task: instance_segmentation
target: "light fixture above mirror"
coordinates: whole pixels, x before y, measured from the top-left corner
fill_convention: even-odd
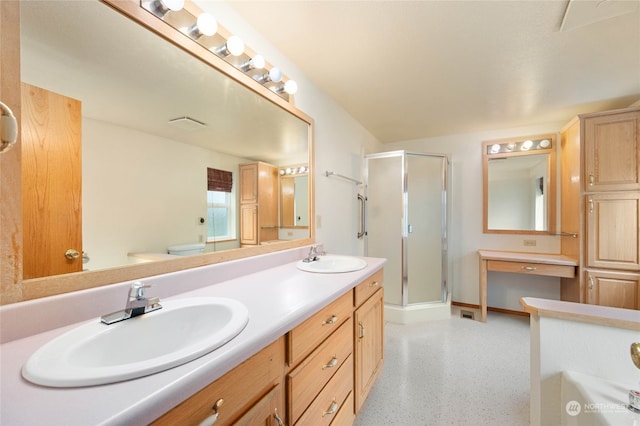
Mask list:
[[[292,103],[292,95],[297,92],[298,86],[295,81],[283,75],[280,69],[274,66],[267,65],[262,56],[249,51],[239,36],[230,34],[226,35],[227,31],[218,24],[213,16],[205,12],[196,15],[188,10],[183,0],[141,0],[141,7],[150,12],[155,16],[181,32],[202,46],[211,51],[241,71],[252,77],[257,82],[269,88],[275,93],[286,100]],[[267,72],[255,74],[251,71],[267,69]]]
[[[555,233],[556,211],[556,191],[555,134],[528,136],[483,142],[483,229],[485,233],[522,234],[551,234]]]

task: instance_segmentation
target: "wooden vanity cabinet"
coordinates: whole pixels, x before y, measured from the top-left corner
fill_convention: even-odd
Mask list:
[[[598,305],[628,309],[640,309],[640,273],[635,273],[605,270],[596,270],[590,269],[586,271],[587,293],[587,303]]]
[[[153,425],[199,425],[218,411],[215,425],[255,425],[350,426],[381,370],[383,362],[383,271],[379,270],[304,321],[288,333],[156,420]]]
[[[243,246],[260,244],[278,239],[278,172],[277,167],[261,162],[254,162],[239,165],[240,182],[239,187],[240,209],[240,242]]]
[[[563,235],[561,241],[561,253],[579,259],[580,272],[574,279],[562,279],[561,300],[639,309],[637,299],[639,290],[634,275],[640,268],[640,108],[636,108],[581,115],[568,124],[562,131],[562,182],[561,203],[563,211],[561,229],[562,233],[576,233],[577,237]]]
[[[384,270],[380,270],[359,284],[354,290],[354,302],[355,306],[354,319],[354,354],[355,364],[354,397],[354,412],[358,413],[370,391],[382,368],[384,359],[384,324],[383,311],[384,307],[382,283]]]
[[[353,307],[353,292],[349,291],[329,305],[292,330],[288,335],[288,363],[291,369],[286,378],[287,388],[287,415],[291,425],[329,425],[340,410],[353,390],[353,323],[352,319]],[[348,408],[353,416],[353,405]]]
[[[213,382],[156,420],[153,425],[199,425],[206,419],[215,414],[214,406],[221,398],[224,402],[219,405],[216,424],[279,425],[280,421],[286,423],[283,381],[285,361],[285,338],[281,337],[277,340],[217,380]]]

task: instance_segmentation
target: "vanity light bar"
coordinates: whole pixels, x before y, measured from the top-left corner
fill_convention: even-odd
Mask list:
[[[185,4],[185,0],[140,0],[141,7],[194,41],[212,52],[218,57],[222,59],[287,101],[292,102],[292,95],[298,90],[298,85],[294,80],[284,77],[278,67],[272,67],[265,69],[265,61],[261,55],[246,52],[243,41],[237,35],[231,35],[225,38],[221,33],[227,32],[220,27],[213,16],[204,12],[190,12],[187,7],[195,11],[197,6]]]
[[[529,139],[517,142],[499,143],[495,143],[487,146],[486,149],[487,150],[486,154],[490,155],[519,152],[523,152],[539,150],[547,150],[552,148],[552,140],[549,138],[544,138],[542,139]]]

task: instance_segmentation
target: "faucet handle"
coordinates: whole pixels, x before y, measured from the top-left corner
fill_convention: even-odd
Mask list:
[[[150,284],[145,284],[141,282],[137,281],[133,283],[132,282],[131,287],[129,293],[129,297],[133,297],[138,300],[143,298],[144,296],[144,289],[152,287]]]

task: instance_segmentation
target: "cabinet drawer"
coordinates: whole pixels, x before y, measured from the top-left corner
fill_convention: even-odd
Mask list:
[[[352,426],[355,419],[354,408],[354,401],[353,392],[351,392],[341,407],[331,423],[331,426]]]
[[[559,265],[535,263],[488,260],[487,269],[491,271],[511,272],[516,273],[551,276],[570,278],[575,277],[575,267],[568,265]]]
[[[293,371],[287,377],[287,387],[290,398],[289,410],[289,417],[292,423],[301,415],[325,385],[338,370],[352,352],[353,344],[353,322],[350,318],[341,325],[339,329],[326,340]]]
[[[383,283],[383,268],[375,273],[368,277],[355,287],[354,296],[354,304],[357,308],[365,301],[381,287]]]
[[[295,424],[303,426],[309,425],[320,426],[325,426],[331,423],[347,400],[348,395],[352,392],[353,382],[353,357],[350,355],[337,372],[300,418]],[[353,405],[349,408],[353,410]]]
[[[198,425],[205,419],[213,414],[212,407],[219,399],[224,399],[224,403],[220,408],[217,423],[222,424],[230,423],[263,397],[275,385],[281,382],[284,370],[285,339],[281,338],[244,362],[240,365],[189,398],[155,421],[153,425]]]
[[[351,290],[338,299],[315,314],[290,332],[288,336],[289,340],[288,345],[288,359],[289,365],[294,365],[300,361],[324,340],[346,320],[350,317],[353,309],[352,302],[353,298]]]

